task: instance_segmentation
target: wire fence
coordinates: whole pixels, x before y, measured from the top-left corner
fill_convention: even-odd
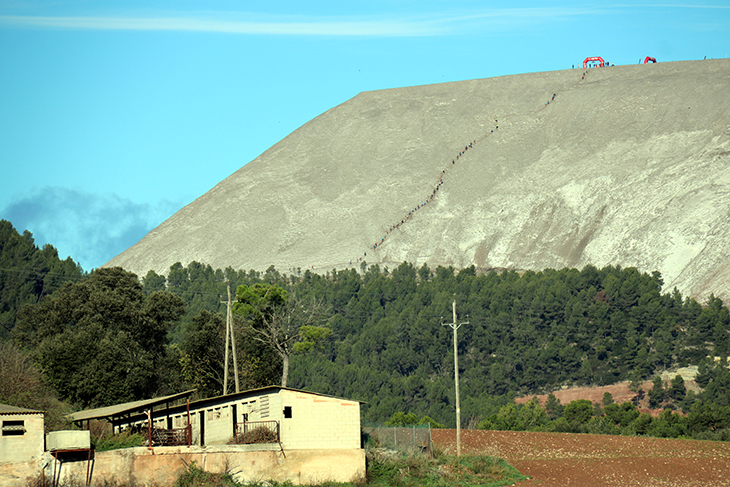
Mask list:
[[[368,438],[376,443],[375,444],[396,450],[410,453],[417,452],[432,454],[433,449],[430,424],[401,426],[387,426],[383,424],[373,423],[363,423],[362,429],[367,443]]]

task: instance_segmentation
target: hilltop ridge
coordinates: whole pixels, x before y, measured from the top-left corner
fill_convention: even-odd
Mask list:
[[[265,269],[272,265],[284,272],[310,268],[318,272],[360,265],[359,259],[391,267],[405,261],[432,266],[533,269],[614,265],[633,266],[644,272],[661,271],[667,289],[676,287],[684,294],[702,298],[710,293],[728,299],[730,229],[726,223],[730,199],[730,60],[722,59],[546,72],[365,92],[311,120],[164,222],[105,266],[119,265],[142,276],[150,269],[162,274],[175,262],[201,261],[216,268]]]

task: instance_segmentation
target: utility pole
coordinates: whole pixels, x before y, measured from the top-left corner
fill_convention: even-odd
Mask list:
[[[224,371],[223,396],[227,395],[228,381],[229,352],[229,336],[230,338],[229,330],[229,326],[228,313],[226,316],[225,345]],[[220,302],[223,303],[223,301]]]
[[[441,319],[442,323],[442,326],[450,326],[453,330],[453,336],[455,372],[455,386],[456,408],[456,425],[457,447],[457,457],[461,457],[461,439],[460,416],[460,403],[459,384],[458,361],[458,346],[457,331],[460,326],[464,324],[469,324],[469,322],[457,323],[456,304],[456,296],[454,293],[453,308],[453,323],[443,323],[443,318]]]
[[[231,291],[230,286],[230,280],[227,284],[228,301],[227,306],[227,320],[229,324],[229,328],[231,336],[232,352],[233,356],[234,372],[235,383],[236,393],[240,393],[239,381],[239,377],[237,363],[236,344],[233,326],[232,309]]]
[[[236,393],[240,392],[235,341],[232,319],[232,302],[231,297],[230,282],[227,282],[227,293],[228,299],[226,302],[220,301],[227,304],[226,323],[225,359],[224,376],[224,382],[223,395],[227,395],[228,381],[229,349],[229,336],[231,345],[233,357],[235,383]]]

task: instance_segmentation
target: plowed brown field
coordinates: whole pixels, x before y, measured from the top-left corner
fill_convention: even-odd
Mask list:
[[[501,457],[531,479],[515,484],[520,487],[538,486],[543,487],[590,487],[613,486],[670,487],[730,486],[730,443],[705,441],[575,434],[462,430],[462,454],[480,453]],[[436,429],[431,431],[435,448],[450,454],[456,454],[456,430]]]

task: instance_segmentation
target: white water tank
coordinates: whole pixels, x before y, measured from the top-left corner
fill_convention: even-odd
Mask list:
[[[86,430],[64,430],[51,432],[46,435],[46,447],[48,451],[71,450],[86,450],[90,449],[90,432]]]

